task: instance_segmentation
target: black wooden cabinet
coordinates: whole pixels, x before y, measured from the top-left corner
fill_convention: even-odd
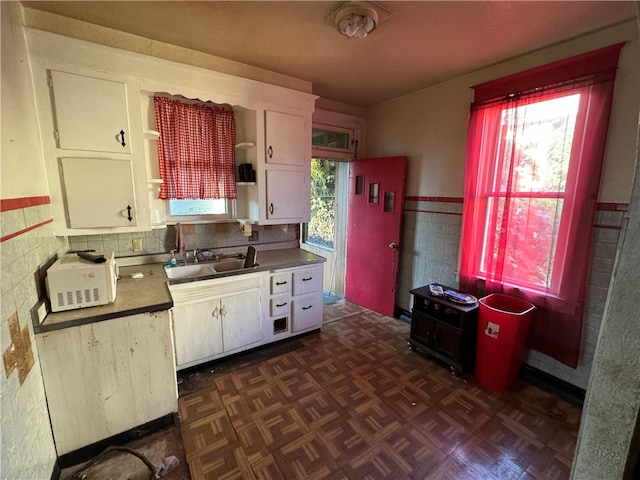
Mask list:
[[[449,365],[451,369],[457,372],[473,372],[475,362],[478,303],[470,304],[462,304],[456,303],[444,297],[432,296],[428,285],[409,291],[413,296],[413,303],[411,329],[409,341],[409,347],[413,350],[417,349],[435,357]],[[443,285],[444,291],[449,288]]]

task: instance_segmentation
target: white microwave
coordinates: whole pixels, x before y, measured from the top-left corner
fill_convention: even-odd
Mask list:
[[[117,282],[119,271],[113,252],[102,255],[106,260],[100,263],[80,257],[76,254],[64,254],[47,270],[46,281],[47,294],[50,300],[52,312],[57,312],[106,304],[115,302]],[[101,254],[91,254],[99,256]]]

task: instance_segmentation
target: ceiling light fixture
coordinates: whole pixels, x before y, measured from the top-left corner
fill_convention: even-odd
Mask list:
[[[338,31],[349,38],[364,38],[376,28],[379,19],[378,10],[374,5],[368,2],[345,2],[338,7],[333,13],[335,14],[335,25]]]

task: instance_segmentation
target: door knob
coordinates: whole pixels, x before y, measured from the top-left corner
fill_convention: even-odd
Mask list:
[[[399,250],[399,245],[397,243],[393,242],[392,242],[388,245],[390,249],[395,250],[393,251]]]

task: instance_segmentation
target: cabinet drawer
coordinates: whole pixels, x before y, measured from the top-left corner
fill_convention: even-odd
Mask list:
[[[289,293],[291,290],[291,274],[292,273],[288,272],[271,275],[270,286],[270,293],[272,294]]]
[[[270,299],[270,315],[273,316],[287,315],[289,312],[289,302],[290,298],[288,294],[281,295],[275,296]]]
[[[462,328],[465,316],[463,312],[450,307],[445,304],[438,301],[420,297],[414,297],[414,306],[413,310],[419,312],[429,315],[455,328]]]
[[[323,305],[322,300],[322,295],[318,293],[312,294],[294,298],[292,301],[292,330],[294,332],[311,328],[320,328],[322,325],[322,309]]]
[[[297,270],[293,272],[293,295],[296,296],[305,294],[316,291],[322,291],[322,286],[321,282],[322,278],[322,271],[318,268],[305,269]]]

